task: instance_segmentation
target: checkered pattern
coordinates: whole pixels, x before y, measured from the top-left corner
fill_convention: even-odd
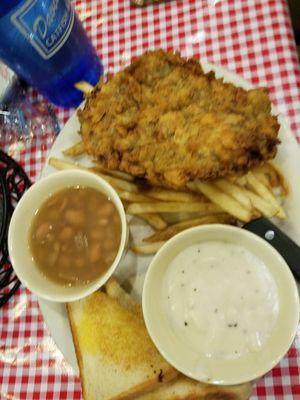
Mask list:
[[[300,74],[295,45],[286,0],[175,0],[142,9],[131,7],[128,0],[77,0],[75,4],[77,11],[96,47],[107,71],[116,71],[130,62],[131,58],[137,56],[147,49],[160,48],[180,50],[183,55],[199,57],[203,60],[218,64],[236,72],[257,85],[269,87],[272,100],[279,112],[286,116],[296,137],[300,140]],[[0,399],[23,399],[81,399],[81,390],[79,381],[53,342],[43,322],[36,298],[23,287],[4,308],[0,310]],[[300,329],[290,350],[281,363],[256,385],[251,400],[300,400]],[[50,133],[38,138],[32,138],[19,146],[6,146],[25,167],[31,178],[35,180],[41,169],[46,155],[54,136]],[[61,126],[65,123],[73,110],[56,110]],[[37,96],[32,93],[31,98]]]

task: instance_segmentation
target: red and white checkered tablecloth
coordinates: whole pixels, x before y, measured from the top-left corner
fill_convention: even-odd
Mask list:
[[[183,55],[199,57],[203,60],[218,64],[238,73],[255,84],[269,87],[271,99],[280,113],[285,114],[294,133],[300,142],[300,73],[295,45],[286,0],[175,0],[141,9],[131,7],[128,0],[77,0],[75,3],[77,11],[96,47],[107,71],[117,71],[133,57],[148,49],[159,48],[180,50]],[[80,381],[57,348],[44,323],[38,305],[36,297],[22,287],[4,308],[0,309],[0,400],[61,399],[81,399],[81,390]],[[269,374],[259,381],[254,390],[251,399],[270,400],[300,400],[300,327],[297,336],[286,357]],[[23,147],[14,148],[13,154],[23,164],[33,181],[38,176],[53,139],[51,134],[29,139]],[[72,111],[59,109],[57,112],[61,126],[66,122]],[[12,150],[8,145],[6,150]]]

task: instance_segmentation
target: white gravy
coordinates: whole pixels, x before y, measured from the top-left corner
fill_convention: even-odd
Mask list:
[[[245,248],[235,244],[218,241],[209,241],[193,245],[185,249],[176,256],[167,268],[162,287],[163,308],[177,336],[195,351],[200,352],[209,358],[226,359],[235,359],[243,356],[250,352],[260,351],[270,336],[278,316],[279,302],[276,284],[265,264],[257,257]]]

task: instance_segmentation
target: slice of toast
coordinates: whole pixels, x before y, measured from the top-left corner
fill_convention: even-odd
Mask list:
[[[110,297],[107,293],[97,292],[85,299],[68,304],[67,308],[80,372],[83,391],[84,400],[120,400],[131,399],[139,395],[155,389],[163,383],[177,377],[179,373],[163,359],[152,342],[147,332],[140,307],[134,303],[128,295],[123,295],[122,290],[116,298]],[[113,289],[118,291],[118,286],[114,285]]]
[[[207,385],[193,380],[180,374],[178,378],[170,382],[166,383],[156,390],[152,392],[139,396],[135,400],[248,400],[251,394],[252,388],[252,384],[248,383],[240,385],[229,386]]]

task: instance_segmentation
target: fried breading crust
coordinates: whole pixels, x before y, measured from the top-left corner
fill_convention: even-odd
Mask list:
[[[254,165],[274,157],[276,153],[276,146],[279,142],[277,137],[279,128],[278,119],[270,114],[271,106],[267,89],[244,90],[215,77],[213,73],[204,74],[199,62],[194,59],[186,60],[179,55],[160,50],[145,53],[125,69],[104,82],[100,82],[88,97],[84,109],[78,112],[83,142],[89,154],[99,159],[109,168],[127,172],[135,176],[146,178],[152,185],[178,189],[184,188],[187,182],[196,179],[209,180],[231,174],[242,173]]]

